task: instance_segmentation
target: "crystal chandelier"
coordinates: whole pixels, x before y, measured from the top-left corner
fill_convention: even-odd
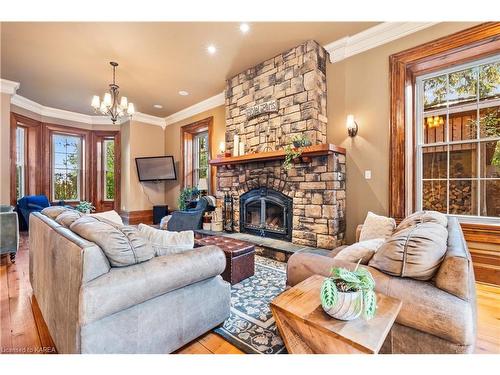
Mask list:
[[[110,116],[113,124],[121,117],[130,116],[135,112],[134,103],[128,103],[127,97],[123,96],[119,99],[119,86],[115,82],[115,73],[118,63],[114,62],[110,62],[113,72],[113,83],[109,85],[109,92],[105,93],[102,102],[98,95],[94,95],[91,104],[94,109],[95,113],[100,113],[107,116]]]

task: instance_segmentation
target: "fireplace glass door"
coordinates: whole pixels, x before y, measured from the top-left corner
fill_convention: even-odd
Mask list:
[[[240,196],[240,232],[245,232],[263,236],[291,241],[292,203],[292,199],[277,191],[265,188],[254,189]]]

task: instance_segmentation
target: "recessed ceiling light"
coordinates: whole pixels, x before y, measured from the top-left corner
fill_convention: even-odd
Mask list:
[[[163,107],[163,105],[159,104],[154,104],[153,107],[158,109],[162,109]]]
[[[250,29],[250,28],[249,24],[245,23],[241,23],[240,26],[240,31],[244,34],[246,34]]]
[[[184,96],[186,96],[190,94],[186,91],[182,90],[178,92],[179,95]]]
[[[215,46],[216,45],[210,44],[207,48],[208,53],[213,55],[214,54],[215,54],[217,50]]]

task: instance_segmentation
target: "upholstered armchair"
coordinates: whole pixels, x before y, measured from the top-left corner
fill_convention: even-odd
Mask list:
[[[25,196],[18,200],[17,205],[16,211],[20,213],[21,217],[21,225],[22,229],[28,229],[29,223],[29,217],[32,212],[40,212],[45,208],[50,206],[50,203],[46,195],[31,195],[29,196]],[[63,204],[65,202],[60,202]]]
[[[17,213],[15,212],[13,207],[9,205],[0,205],[0,254],[9,254],[12,262],[14,263],[19,243],[19,226]]]
[[[201,197],[198,201],[195,208],[189,209],[185,211],[177,211],[173,212],[167,223],[166,228],[169,231],[177,231],[192,230],[201,229],[202,225],[202,219],[205,212],[214,210],[214,207],[210,201],[209,197]]]

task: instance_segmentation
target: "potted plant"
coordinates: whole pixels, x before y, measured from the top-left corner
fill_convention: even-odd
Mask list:
[[[200,193],[197,187],[187,187],[182,190],[178,199],[178,203],[180,211],[184,211],[188,208],[187,207],[190,202],[198,197]]]
[[[299,162],[302,153],[302,149],[300,148],[294,148],[290,145],[287,145],[284,150],[285,152],[285,157],[284,161],[283,166],[285,170],[289,170],[291,168],[292,162]]]
[[[320,293],[321,303],[324,311],[335,319],[344,320],[352,320],[357,318],[362,314],[368,320],[374,317],[376,312],[376,295],[374,291],[375,283],[369,271],[364,268],[359,268],[359,261],[354,271],[350,271],[344,268],[336,267],[332,268],[330,277],[323,282]]]
[[[80,201],[78,205],[74,208],[82,213],[89,214],[96,209],[95,208],[92,204],[91,202],[85,201]]]
[[[292,138],[292,144],[293,144],[295,148],[307,147],[312,145],[312,143],[308,137],[306,136],[308,135],[300,134],[302,135],[297,135]]]

